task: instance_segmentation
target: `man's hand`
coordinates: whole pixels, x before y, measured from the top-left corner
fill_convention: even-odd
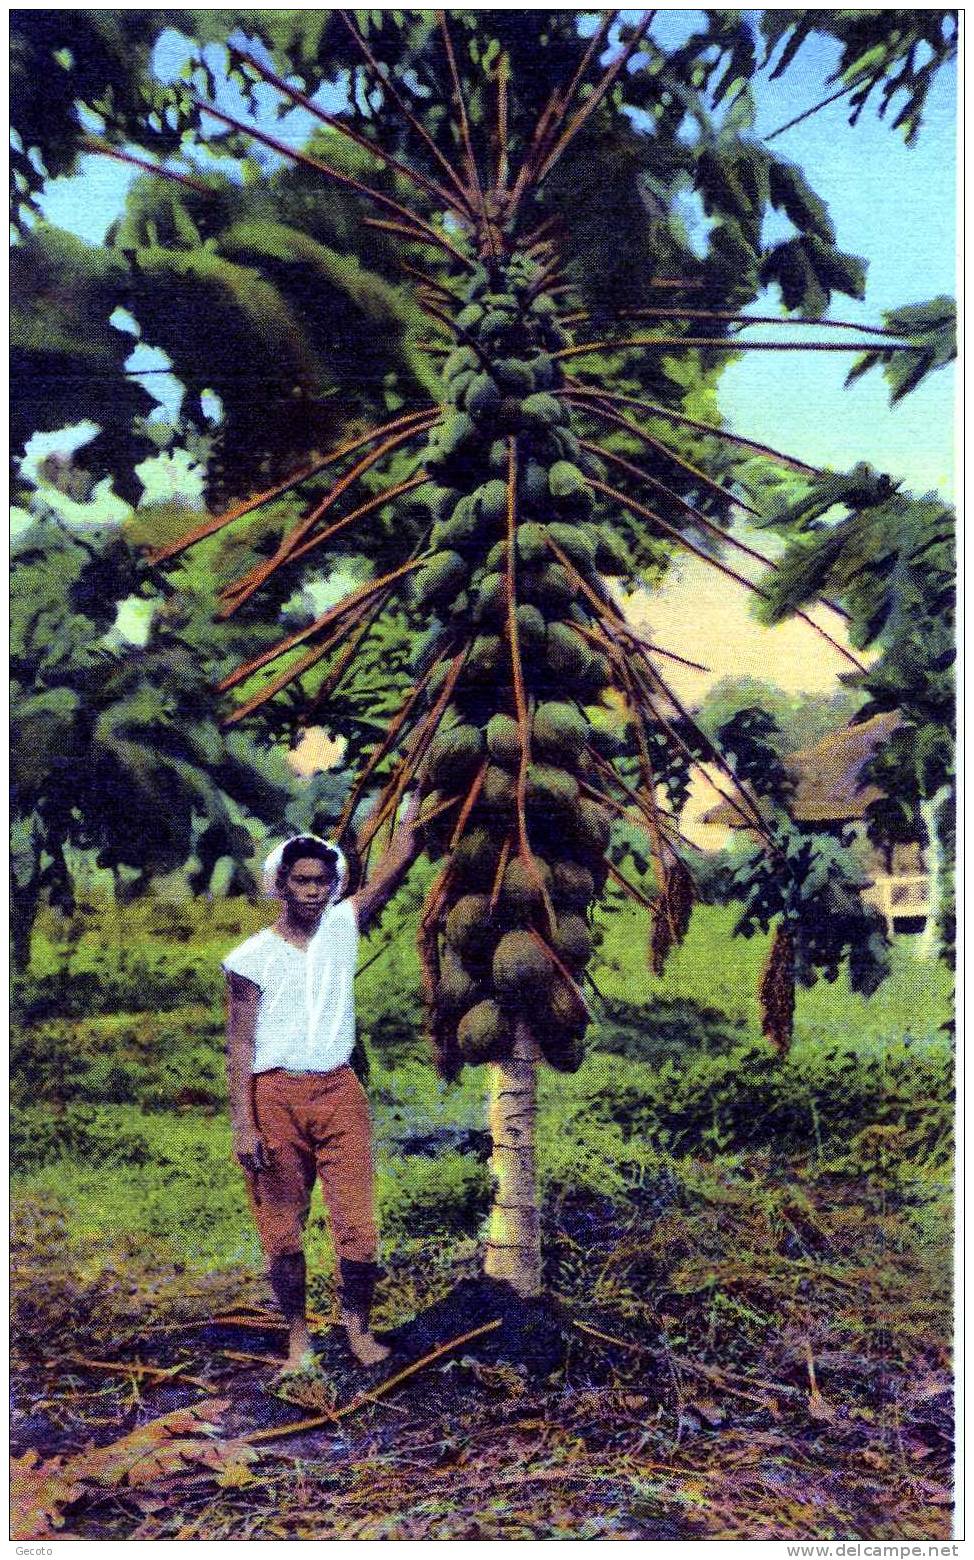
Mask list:
[[[255,1126],[234,1129],[233,1137],[233,1151],[243,1169],[249,1174],[253,1175],[271,1170],[274,1162],[274,1150],[265,1143]]]

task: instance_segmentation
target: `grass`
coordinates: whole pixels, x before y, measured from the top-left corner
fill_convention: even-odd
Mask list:
[[[795,1048],[780,1062],[759,1037],[754,992],[764,941],[728,940],[731,912],[702,909],[661,982],[645,973],[643,921],[626,910],[602,920],[592,1050],[576,1076],[540,1075],[539,1156],[547,1288],[578,1318],[644,1351],[604,1359],[591,1336],[572,1350],[562,1376],[540,1385],[472,1357],[445,1363],[325,1451],[328,1469],[299,1493],[273,1459],[261,1487],[203,1489],[190,1524],[183,1506],[154,1517],[85,1498],[65,1529],[76,1537],[275,1536],[408,1538],[707,1537],[945,1537],[949,1518],[949,1379],[952,1063],[948,974],[898,942],[890,980],[867,1002],[840,980],[799,994]],[[135,1412],[123,1386],[69,1377],[53,1390],[38,1362],[69,1338],[92,1356],[150,1359],[159,1318],[195,1318],[216,1306],[268,1300],[225,1115],[219,956],[268,918],[261,908],[233,901],[208,907],[139,905],[117,914],[44,920],[13,1043],[16,1445],[54,1448],[118,1434]],[[484,1153],[484,1076],[474,1070],[449,1087],[434,1077],[421,1042],[408,892],[362,951],[384,950],[359,980],[360,1027],[369,1040],[380,1215],[388,1275],[380,1292],[380,1326],[418,1313],[475,1270],[489,1190]],[[334,1275],[326,1223],[317,1198],[308,1240],[314,1306],[329,1309]],[[458,1424],[478,1447],[461,1464],[448,1461]],[[102,1429],[92,1426],[86,1384],[105,1395]],[[215,1367],[187,1342],[185,1357],[196,1375]]]

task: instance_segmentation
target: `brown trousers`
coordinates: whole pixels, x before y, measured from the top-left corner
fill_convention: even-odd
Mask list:
[[[320,1180],[338,1258],[369,1263],[376,1258],[378,1241],[375,1215],[370,1113],[365,1093],[349,1065],[327,1073],[291,1073],[279,1068],[254,1076],[254,1100],[257,1129],[274,1158],[271,1170],[246,1176],[249,1199],[263,1251],[268,1260],[303,1251],[303,1237],[316,1175]]]

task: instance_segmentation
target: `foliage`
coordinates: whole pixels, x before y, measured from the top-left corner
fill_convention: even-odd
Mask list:
[[[839,95],[849,97],[850,124],[855,125],[871,98],[877,97],[877,115],[884,119],[901,93],[891,128],[901,129],[908,144],[917,137],[929,91],[940,70],[956,58],[958,42],[958,16],[955,10],[929,9],[915,12],[873,9],[831,9],[817,13],[776,9],[762,12],[761,26],[770,58],[777,46],[784,44],[771,75],[778,78],[792,66],[805,40],[816,34],[835,39],[841,46],[840,60],[828,80],[842,85]]]
[[[781,758],[811,746],[852,719],[861,707],[863,698],[851,689],[841,688],[830,693],[814,694],[792,694],[757,678],[728,676],[715,683],[694,712],[695,721],[705,735],[713,741],[719,728],[739,710],[747,708],[765,710],[773,719],[777,733],[768,732]]]
[[[868,767],[872,779],[884,789],[884,797],[869,806],[870,830],[874,839],[890,842],[917,838],[921,831],[918,809],[935,798],[950,805],[937,825],[952,860],[952,812],[955,783],[955,591],[954,516],[949,506],[932,496],[918,500],[864,466],[849,474],[832,476],[809,484],[802,496],[770,521],[795,536],[767,583],[765,620],[776,621],[822,592],[840,598],[852,613],[850,634],[856,645],[881,651],[865,671],[843,680],[865,696],[860,718],[887,711],[897,711],[903,719]],[[949,893],[940,912],[946,924],[952,916]]]
[[[191,610],[168,611],[158,583],[116,526],[74,531],[53,517],[38,515],[13,543],[11,601],[13,868],[15,895],[15,960],[25,963],[34,917],[42,895],[69,912],[75,900],[68,850],[92,852],[101,868],[131,867],[144,876],[169,871],[196,857],[204,888],[218,859],[231,856],[243,874],[254,845],[245,820],[278,817],[291,789],[282,763],[261,755],[234,734],[224,736],[212,725],[210,677],[220,662],[221,643],[207,632],[202,642],[193,639]],[[136,653],[120,639],[109,637],[122,602],[153,597],[156,603],[145,646]],[[237,642],[230,634],[222,652]]]
[[[767,839],[746,852],[733,871],[727,889],[728,897],[742,901],[743,912],[735,930],[747,937],[775,926],[775,938],[761,984],[766,1031],[782,1051],[791,1043],[795,980],[811,986],[820,972],[831,982],[837,978],[842,961],[847,959],[852,988],[871,995],[888,973],[888,949],[880,916],[860,897],[866,881],[847,851],[850,840],[834,841],[824,832],[812,832],[791,820],[787,805],[791,782],[771,739],[776,723],[765,710],[739,710],[718,732],[718,746],[732,758],[736,775],[759,802]]]

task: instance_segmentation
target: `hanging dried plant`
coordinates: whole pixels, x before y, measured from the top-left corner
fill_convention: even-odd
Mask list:
[[[772,944],[760,978],[758,992],[761,1014],[762,1032],[782,1056],[789,1050],[792,1038],[795,1003],[795,951],[793,934],[780,925],[776,930]]]

